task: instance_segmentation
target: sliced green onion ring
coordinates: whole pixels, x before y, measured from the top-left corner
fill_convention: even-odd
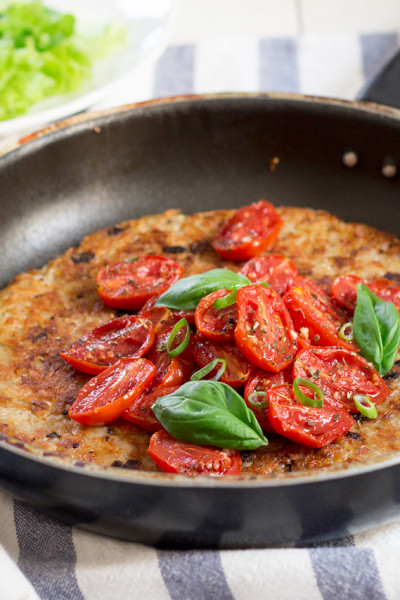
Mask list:
[[[197,381],[202,379],[214,369],[218,365],[216,364],[222,363],[216,375],[209,379],[213,380],[218,381],[225,371],[226,369],[226,360],[219,358],[215,359],[206,365],[206,366],[192,374],[190,381]]]
[[[167,342],[166,347],[168,354],[171,358],[177,356],[183,352],[187,347],[189,343],[191,335],[191,332],[189,324],[186,318],[181,318],[175,325],[172,330]],[[186,334],[184,339],[178,347],[171,349],[173,343],[176,336],[180,330],[186,326]]]
[[[293,389],[296,396],[299,401],[303,404],[310,407],[317,408],[321,408],[323,405],[323,401],[324,395],[321,389],[316,385],[309,380],[298,377],[293,380]],[[314,398],[310,398],[301,392],[299,386],[302,385],[307,387],[314,392]]]
[[[368,418],[373,419],[377,417],[377,410],[375,405],[369,396],[361,394],[353,394],[353,400],[355,405],[362,415]]]
[[[268,401],[268,396],[267,392],[258,391],[254,391],[247,397],[247,401],[252,407],[256,409],[260,409],[268,407],[269,402]],[[264,400],[257,400],[258,397],[263,397],[266,399]]]
[[[344,341],[349,341],[349,342],[353,340],[353,326],[352,322],[349,321],[342,326],[339,332],[339,337]]]
[[[235,290],[220,298],[217,298],[213,303],[213,307],[217,310],[233,305],[236,301],[237,290]]]

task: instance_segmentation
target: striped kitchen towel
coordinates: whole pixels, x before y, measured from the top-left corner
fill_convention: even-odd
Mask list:
[[[167,551],[107,538],[65,525],[45,516],[0,492],[0,600],[117,600],[121,598],[143,600],[246,600],[250,599],[283,600],[398,600],[400,596],[400,520],[362,534],[352,535],[321,545],[305,548],[210,551]],[[170,46],[150,70],[100,105],[96,109],[152,98],[182,94],[241,91],[272,91],[295,92],[352,99],[363,85],[398,48],[398,35],[390,32],[370,35],[342,34],[289,38],[207,40],[196,45]]]
[[[400,521],[363,533],[307,548],[205,551],[177,551],[161,550],[100,536],[62,524],[0,493],[1,523],[0,527],[3,549],[0,553],[0,600],[115,600],[131,598],[137,600],[246,600],[250,598],[268,600],[397,600],[400,596]]]
[[[130,83],[124,82],[124,88],[116,91],[112,95],[94,107],[98,109],[149,99],[184,94],[195,94],[229,92],[252,92],[265,91],[298,93],[353,100],[366,81],[370,80],[399,48],[399,36],[397,32],[373,34],[335,33],[325,35],[309,34],[293,38],[282,37],[258,39],[239,38],[211,39],[194,44],[168,47],[156,63],[143,73],[135,73]]]

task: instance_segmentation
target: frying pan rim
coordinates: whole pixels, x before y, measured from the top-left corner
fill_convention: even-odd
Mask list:
[[[219,93],[184,95],[177,95],[138,102],[91,112],[80,113],[54,123],[19,138],[0,149],[0,169],[3,161],[15,152],[22,151],[36,151],[37,144],[41,145],[85,129],[92,129],[99,125],[100,120],[107,123],[127,113],[146,110],[154,111],[161,107],[173,109],[179,105],[192,104],[205,101],[210,103],[243,100],[266,101],[281,101],[299,105],[304,104],[342,108],[346,110],[369,114],[379,117],[400,121],[400,109],[371,102],[352,100],[295,93],[267,92],[228,92]]]

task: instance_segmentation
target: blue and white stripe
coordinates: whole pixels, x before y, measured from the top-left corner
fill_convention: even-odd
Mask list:
[[[246,600],[250,597],[270,600],[342,600],[347,597],[356,600],[397,600],[400,581],[398,562],[400,547],[400,521],[362,534],[350,535],[340,539],[307,548],[189,551],[161,550],[99,536],[60,523],[15,500],[11,500],[0,493],[0,506],[5,519],[1,531],[4,550],[9,554],[0,555],[0,596],[2,600],[114,600],[122,597],[152,600]]]
[[[310,34],[296,38],[282,37],[259,39],[211,40],[192,45],[170,46],[155,64],[152,91],[148,90],[154,98],[179,94],[192,94],[247,91],[251,92],[264,91],[289,92],[353,99],[366,80],[371,78],[399,48],[398,33],[389,33],[356,35],[348,33],[338,33],[324,36]]]

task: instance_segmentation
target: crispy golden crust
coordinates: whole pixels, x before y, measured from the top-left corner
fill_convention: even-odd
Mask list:
[[[120,420],[107,426],[85,427],[69,419],[67,412],[81,386],[88,380],[88,376],[77,372],[60,358],[59,353],[87,331],[112,319],[117,313],[103,304],[96,293],[95,278],[99,269],[108,263],[145,254],[158,254],[172,257],[185,267],[185,276],[225,265],[237,271],[242,263],[232,264],[219,258],[210,245],[215,234],[232,211],[223,210],[186,216],[176,211],[125,222],[87,236],[78,247],[71,248],[39,270],[21,274],[0,293],[0,430],[22,441],[32,443],[43,450],[76,460],[103,465],[115,465],[146,470],[158,470],[146,451],[150,434],[130,423]],[[307,275],[326,288],[337,275],[351,272],[367,278],[400,278],[400,242],[393,236],[360,224],[347,224],[323,211],[283,207],[278,210],[284,220],[284,226],[271,252],[291,257],[302,275]],[[360,419],[346,436],[322,449],[316,450],[302,447],[277,436],[271,436],[269,446],[253,452],[244,453],[244,472],[251,474],[276,474],[334,466],[345,466],[355,461],[364,460],[400,449],[400,407],[399,368],[398,364],[386,378],[393,392],[378,408],[378,419],[374,421]]]

